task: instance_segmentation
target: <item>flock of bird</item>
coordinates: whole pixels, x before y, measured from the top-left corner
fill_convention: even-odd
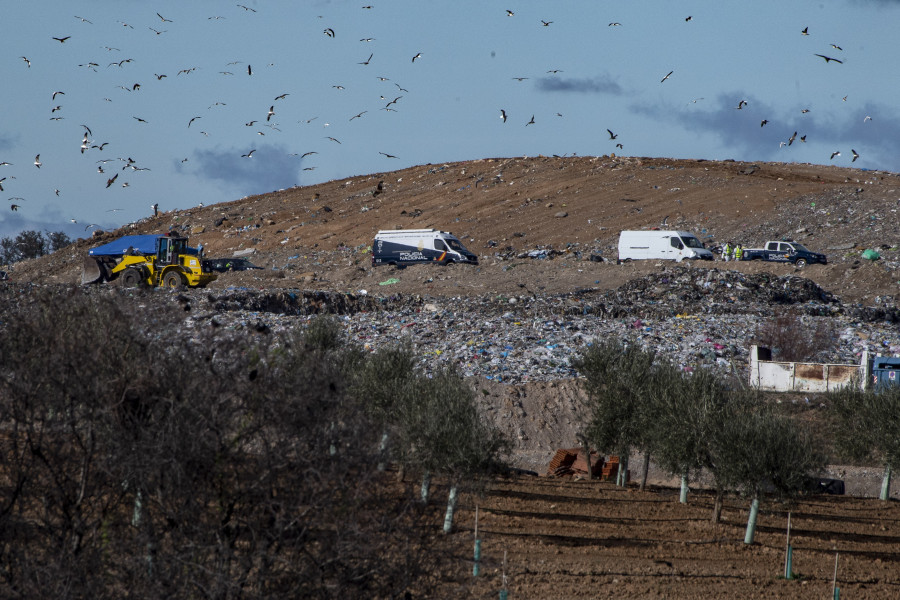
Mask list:
[[[107,146],[116,147],[108,141],[99,141],[87,124],[81,124],[79,153],[97,160],[92,165],[101,176],[98,188],[109,189],[113,187],[126,188],[132,185],[127,176],[144,171],[151,171],[149,167],[138,165],[138,161],[126,155],[108,159]],[[286,105],[297,100],[300,93],[284,92],[274,96],[267,96],[258,113],[254,117],[242,122],[244,126],[253,129],[258,136],[266,136],[265,127],[270,135],[282,131],[278,116]],[[77,64],[79,68],[95,72],[106,70],[127,72],[146,57],[133,57],[121,58],[118,54],[113,61],[91,60]],[[379,99],[382,104],[376,109],[388,113],[397,111],[402,102],[411,95],[410,91],[388,77],[377,75],[377,79],[386,85],[393,85],[391,95],[382,94]],[[156,11],[155,18],[151,17],[154,26],[143,24],[155,36],[165,36],[170,30],[162,27],[179,28],[178,19],[167,17]],[[64,106],[66,91],[57,89],[50,96],[50,120],[61,121],[67,116]],[[237,72],[244,77],[251,78],[258,74],[250,63],[239,69],[233,67],[243,64],[241,60],[225,64],[217,73],[223,77],[235,77]],[[209,131],[199,129],[211,120],[210,115],[193,114],[185,123],[185,129],[206,137],[210,135]],[[128,84],[115,86],[125,97],[125,101],[141,92],[143,83],[130,79]],[[92,35],[80,32],[69,35],[50,36],[46,43],[70,46],[82,35]],[[831,55],[809,51],[813,57],[823,59],[826,64],[843,69],[844,60]],[[346,117],[347,123],[370,118],[376,108],[374,105]],[[341,41],[343,33],[332,26],[324,26],[320,35],[329,40]],[[605,128],[611,142],[618,149],[624,150],[625,139],[610,128]],[[377,52],[369,51],[367,56],[362,52],[357,65],[367,68],[374,64]],[[677,68],[668,68],[657,84],[671,86],[670,80],[677,78]],[[180,69],[173,76],[179,79],[192,77],[197,70],[204,67],[191,66]],[[798,137],[798,131],[794,131],[786,141],[779,142],[781,147],[790,147],[798,138],[801,143],[806,142],[807,134]],[[249,161],[258,161],[256,147],[246,147],[239,157]],[[4,184],[13,190],[16,177],[11,174],[0,177],[0,191],[4,191]],[[169,78],[169,74],[154,72],[152,79],[146,74],[149,84],[163,85],[163,80]],[[319,155],[319,149],[289,154],[301,161]],[[19,196],[12,196],[8,198],[11,211],[18,211],[26,200]],[[530,111],[517,122],[527,127],[537,124],[536,115]],[[423,51],[407,54],[410,64],[419,65],[424,56]],[[147,115],[134,114],[131,118],[139,126],[150,125]],[[24,78],[32,68],[32,60],[26,56],[21,56]],[[501,123],[516,122],[505,108],[499,108]],[[237,3],[232,10],[237,10],[241,13],[256,13],[257,9]],[[88,28],[94,25],[94,20],[79,16],[74,16],[81,26]],[[325,143],[343,144],[338,138],[332,135],[325,135],[320,138]],[[554,20],[541,19],[533,26],[547,28],[553,26]],[[383,150],[375,149],[384,159],[399,159],[396,154]],[[33,167],[39,170],[44,165],[39,152],[34,158]],[[739,99],[734,109],[743,111],[748,105],[747,99]],[[763,118],[760,127],[777,125],[777,119]],[[206,109],[211,110],[226,106],[226,102],[217,100]],[[838,44],[829,44],[832,51],[828,54],[842,53],[843,49]],[[297,121],[301,125],[315,122],[319,117],[315,116]],[[101,46],[106,52],[115,54],[122,50],[111,46]],[[618,21],[608,22],[608,27],[623,28],[628,26]],[[135,30],[134,25],[121,21],[116,23],[124,29]],[[555,76],[564,70],[555,68],[546,71],[545,75]],[[507,9],[504,14],[509,18],[518,18],[515,11]],[[217,15],[208,17],[209,21],[218,21],[229,17]],[[332,88],[338,92],[345,90],[345,85],[333,84]],[[304,161],[302,169],[308,171],[316,169],[316,165],[307,165]],[[365,36],[358,41],[365,44],[376,40]],[[521,83],[531,78],[524,76],[511,77]],[[852,163],[861,156],[851,148]],[[2,169],[13,167],[12,163],[4,161],[0,163]],[[841,152],[835,149],[828,160],[841,156]],[[798,33],[805,36],[811,35],[807,26]],[[683,21],[688,24],[694,21],[693,16],[686,16]],[[151,205],[154,214],[158,213],[158,203]],[[364,5],[361,9],[372,10],[372,5]],[[60,188],[54,186],[56,196],[60,194]],[[119,212],[121,208],[113,208],[109,212]],[[189,158],[181,158],[180,163],[188,162]],[[696,103],[704,98],[698,98],[690,101]],[[132,148],[133,152],[138,153],[141,148]],[[98,226],[90,223],[86,229]],[[802,109],[803,114],[809,113],[809,109]],[[322,123],[325,128],[330,123]],[[866,117],[865,123],[872,118]],[[557,112],[556,117],[563,116]],[[112,102],[110,98],[103,99]],[[72,223],[78,222],[73,218]]]

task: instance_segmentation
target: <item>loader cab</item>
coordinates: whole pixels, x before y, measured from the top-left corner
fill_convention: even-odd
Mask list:
[[[187,243],[187,238],[159,237],[158,242],[156,261],[158,265],[166,265],[179,264],[180,256],[186,253]]]

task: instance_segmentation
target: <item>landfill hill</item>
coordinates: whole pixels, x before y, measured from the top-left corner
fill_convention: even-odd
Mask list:
[[[693,231],[709,246],[731,241],[755,248],[771,239],[791,239],[828,254],[829,264],[800,269],[775,263],[701,263],[697,267],[807,277],[845,303],[895,304],[900,263],[895,222],[900,201],[900,176],[894,173],[808,164],[621,157],[615,155],[594,157],[514,157],[431,164],[286,189],[205,206],[165,212],[114,231],[102,232],[48,256],[14,265],[11,279],[39,283],[77,283],[87,249],[126,234],[160,233],[175,230],[190,236],[192,244],[202,243],[207,257],[247,256],[266,270],[223,274],[210,287],[291,288],[394,294],[398,293],[440,297],[563,293],[578,289],[613,290],[627,282],[667,268],[660,260],[616,265],[616,241],[620,230],[656,227]],[[372,268],[368,250],[379,229],[432,228],[451,231],[482,258],[479,266]],[[878,262],[862,259],[862,251],[871,248],[882,254]]]

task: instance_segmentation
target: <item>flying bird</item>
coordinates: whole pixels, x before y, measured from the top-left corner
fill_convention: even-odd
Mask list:
[[[685,22],[688,22],[692,20],[692,16],[689,16],[685,18]]]
[[[33,164],[38,168],[40,168],[42,166],[42,162],[40,160],[40,154],[37,154],[35,157],[34,163]]]
[[[241,157],[251,158],[256,149],[253,149],[248,152],[249,153],[243,154],[242,153]]]
[[[415,62],[416,59],[421,57],[421,52],[418,53],[412,57],[412,62]]]
[[[197,119],[202,118],[201,116],[196,116],[194,117],[193,117],[189,120],[188,127],[190,127],[193,122]]]
[[[394,159],[398,158],[397,156],[385,153],[386,152],[379,152],[379,154],[381,154],[388,158],[394,158]]]
[[[315,154],[319,154],[318,153],[317,151],[310,151],[306,152],[300,156],[301,159],[306,157],[307,156]]]
[[[288,93],[284,93],[280,95],[275,97],[273,101],[277,101],[283,99],[290,94]]]
[[[809,35],[808,32],[808,27],[805,27],[801,32],[802,35]]]
[[[510,17],[514,16],[515,13],[511,10],[507,9],[506,12],[507,16]]]
[[[614,134],[610,129],[607,129],[608,134],[609,132],[610,140],[615,140],[618,136],[618,134]]]
[[[789,147],[795,140],[798,132],[796,130],[789,139],[788,143]]]
[[[273,116],[275,114],[274,109],[274,105],[272,105],[268,111],[266,120],[268,121],[266,122],[270,121],[272,115]]]
[[[56,96],[59,95],[65,95],[65,93],[61,91],[54,91],[52,95],[52,100],[55,100]]]
[[[66,40],[70,39],[71,36],[66,36],[61,38],[57,37],[56,37],[51,38],[60,42],[60,43],[64,43]]]
[[[867,115],[867,116],[864,117],[864,122],[871,120],[872,120],[872,117]]]
[[[814,54],[815,56],[823,58],[826,62],[827,63],[833,61],[840,64],[844,64],[841,60],[830,57],[820,54]]]
[[[807,136],[806,134],[802,136],[801,135],[800,140],[803,144],[804,143],[806,142],[806,138]]]
[[[164,18],[161,14],[157,12],[157,16],[160,18],[162,22],[173,22],[172,20]]]
[[[106,188],[109,188],[116,180],[118,176],[117,172],[113,177],[109,178],[106,183]]]
[[[31,63],[31,62],[27,57],[23,56],[19,57],[26,63],[27,67],[29,67],[30,69]]]
[[[500,112],[501,113],[500,117],[504,123],[507,121],[507,115],[504,109],[501,109]]]
[[[835,44],[830,44],[831,47],[840,51],[842,51],[842,48],[839,46]]]
[[[544,27],[548,27],[554,21],[545,21],[541,19],[541,22]]]
[[[835,151],[831,153],[830,159],[836,158],[834,157],[839,156],[841,155],[840,151]]]
[[[335,33],[333,29],[331,28],[327,28],[322,32],[326,35],[333,38],[335,37]]]
[[[258,12],[254,9],[241,4],[238,4],[237,6],[244,9],[245,11],[256,12]]]
[[[373,56],[373,53],[370,53],[370,56],[364,61],[357,64],[365,65],[369,65],[370,61]]]
[[[760,126],[762,127],[765,126],[768,122],[768,120],[764,119],[761,122]]]
[[[851,149],[851,152],[853,157],[851,161],[851,162],[855,162],[859,157],[859,154],[853,149]]]
[[[533,114],[529,122],[525,124],[527,125],[526,126],[533,124],[535,124],[535,119]]]
[[[621,23],[617,22],[611,22],[607,25],[611,27],[614,26],[621,26]]]
[[[363,111],[355,115],[349,119],[351,121],[357,118],[359,118],[368,111]]]
[[[738,105],[736,108],[737,110],[741,110],[743,107],[744,106],[748,104],[747,101],[742,99],[743,100],[740,100]]]
[[[667,80],[674,72],[675,71],[670,71],[669,73],[664,76],[660,82],[662,83],[663,82]]]
[[[17,204],[11,204],[10,209],[13,211],[17,211],[19,207],[19,205]]]
[[[326,138],[339,144],[341,144],[341,142],[335,138],[330,136],[326,136]]]
[[[78,16],[74,16],[74,18],[81,20],[81,21],[89,24],[93,24],[92,21],[90,21],[82,17]]]
[[[248,64],[247,71],[248,76],[252,76],[252,69],[250,64]]]

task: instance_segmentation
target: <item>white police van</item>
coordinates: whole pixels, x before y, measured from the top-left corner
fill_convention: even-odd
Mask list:
[[[694,259],[713,260],[713,255],[710,250],[706,249],[697,237],[688,231],[641,230],[639,231],[621,231],[618,248],[619,262],[643,259],[668,259],[680,262],[685,259]]]
[[[447,232],[431,229],[409,229],[407,230],[382,230],[377,232],[372,247],[373,254],[372,261],[373,266],[384,264],[404,266],[419,263],[437,263],[443,265],[457,263],[479,264],[477,256],[465,248],[458,238]]]

